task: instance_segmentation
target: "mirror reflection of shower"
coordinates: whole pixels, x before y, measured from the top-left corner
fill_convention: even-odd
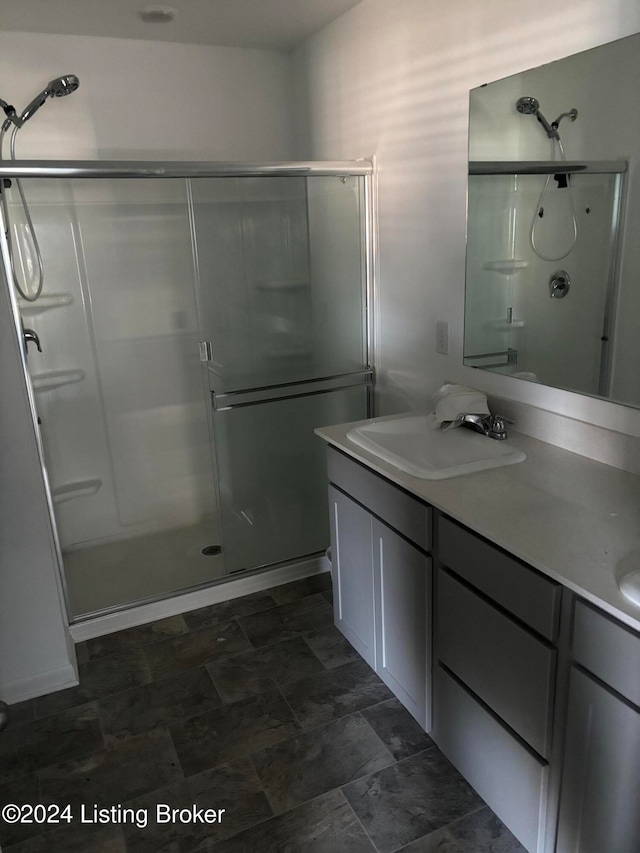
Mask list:
[[[565,151],[559,132],[560,122],[565,118],[575,121],[579,113],[575,107],[562,113],[550,124],[540,109],[540,102],[533,96],[522,96],[516,103],[516,110],[522,114],[535,116],[550,141],[551,149],[551,159],[566,161]],[[562,186],[568,189],[572,236],[567,247],[558,254],[546,254],[538,247],[536,239],[536,227],[543,218],[545,211],[545,202],[552,175],[548,174],[533,215],[530,233],[531,246],[536,255],[543,260],[552,261],[561,260],[568,256],[576,244],[578,232],[573,193],[569,174],[566,174],[565,182]]]
[[[42,292],[44,281],[44,272],[40,248],[20,179],[14,179],[18,191],[25,218],[25,260],[22,285],[16,270],[16,247],[12,245],[11,232],[7,194],[7,186],[3,186],[0,190],[5,229],[10,252],[10,258],[13,281],[18,293],[25,301],[34,302],[38,299]],[[15,144],[16,134],[24,125],[48,99],[62,97],[75,92],[79,85],[79,78],[72,74],[67,74],[50,81],[44,89],[33,98],[21,114],[17,113],[14,106],[0,99],[0,106],[7,116],[0,130],[0,160],[5,159],[3,153],[5,134],[11,129],[9,144],[10,159],[15,160]],[[34,281],[30,287],[29,278]]]

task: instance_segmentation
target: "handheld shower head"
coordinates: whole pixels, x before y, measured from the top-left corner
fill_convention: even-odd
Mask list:
[[[17,292],[28,302],[35,302],[41,295],[44,282],[44,270],[41,252],[20,179],[15,177],[15,184],[18,190],[26,223],[25,234],[29,235],[31,246],[24,245],[30,265],[31,260],[37,262],[37,267],[32,288],[27,279],[32,276],[22,275],[23,287],[16,273],[16,264],[11,239],[11,230],[6,191],[0,194],[0,203],[4,220],[9,248],[11,273]],[[51,80],[44,89],[28,104],[19,117],[13,106],[0,99],[0,108],[5,111],[6,118],[0,128],[0,160],[3,159],[3,144],[5,134],[12,124],[14,125],[10,139],[10,158],[15,161],[15,138],[18,131],[24,124],[45,102],[50,97],[62,97],[75,91],[80,84],[77,76],[69,74]]]
[[[533,97],[525,96],[517,100],[516,105],[517,111],[523,114],[528,115],[537,113],[540,105],[538,100]]]
[[[550,139],[559,138],[557,127],[551,126],[544,116],[540,111],[540,103],[536,98],[529,96],[522,96],[516,103],[516,110],[521,113],[527,115],[535,115],[538,121],[543,127],[547,135]]]
[[[56,78],[48,83],[44,90],[37,95],[27,106],[22,113],[20,117],[21,122],[24,123],[44,104],[48,97],[61,97],[73,93],[79,87],[79,80],[77,76],[70,74]]]
[[[61,97],[73,93],[79,86],[79,80],[77,76],[72,74],[67,74],[53,80],[47,85],[46,89],[52,97]]]

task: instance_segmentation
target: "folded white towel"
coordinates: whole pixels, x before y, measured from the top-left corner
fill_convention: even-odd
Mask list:
[[[434,395],[435,405],[433,429],[446,429],[461,425],[462,417],[467,414],[490,415],[486,395],[482,392],[458,384],[446,383]]]

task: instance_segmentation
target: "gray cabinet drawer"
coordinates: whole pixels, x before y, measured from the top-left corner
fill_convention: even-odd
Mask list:
[[[437,667],[435,675],[434,726],[433,736],[437,745],[530,853],[536,853],[543,848],[548,778],[548,766],[513,737],[501,723],[481,705],[441,667]]]
[[[425,551],[431,549],[431,510],[428,506],[346,456],[331,448],[327,449],[327,461],[329,481],[347,493],[390,526],[398,531]]]
[[[441,516],[439,522],[439,553],[440,561],[545,637],[554,641],[558,632],[561,586],[557,584],[449,519]]]
[[[555,650],[495,608],[441,569],[438,575],[438,657],[484,702],[543,757],[548,757],[550,748],[552,701],[556,656]]]
[[[638,706],[640,706],[640,635],[579,599],[575,607],[573,651],[574,659],[608,685]]]

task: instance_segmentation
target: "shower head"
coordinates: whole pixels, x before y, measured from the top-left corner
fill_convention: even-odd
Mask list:
[[[61,97],[73,93],[79,86],[79,80],[77,76],[72,74],[67,74],[53,80],[46,86],[48,91],[52,97]]]
[[[72,93],[79,87],[79,80],[77,76],[68,74],[55,79],[49,82],[43,91],[38,94],[28,105],[22,113],[20,117],[21,122],[24,123],[44,104],[48,97],[61,97]]]
[[[556,126],[550,125],[544,116],[540,111],[540,103],[535,97],[527,96],[522,96],[516,103],[516,110],[525,115],[535,115],[538,121],[543,127],[547,136],[551,139],[559,139],[559,134]]]
[[[517,111],[525,115],[536,114],[540,105],[538,100],[534,97],[524,96],[519,99],[516,103],[516,107]]]

